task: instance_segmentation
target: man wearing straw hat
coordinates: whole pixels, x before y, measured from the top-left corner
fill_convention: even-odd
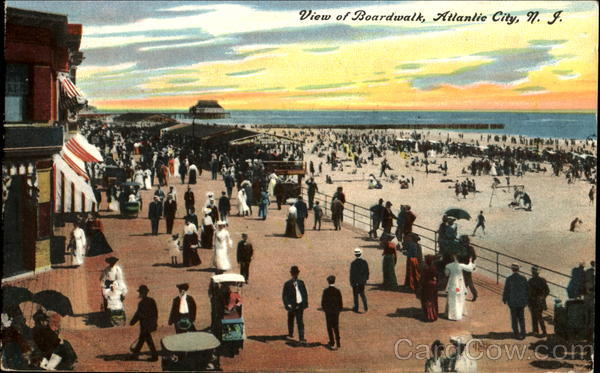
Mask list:
[[[524,309],[528,304],[529,296],[527,279],[519,273],[520,266],[514,262],[511,266],[513,274],[507,277],[505,283],[503,294],[503,303],[508,305],[510,309],[512,326],[514,337],[521,340],[525,338],[526,334],[525,324]]]
[[[546,280],[538,275],[540,271],[538,266],[534,265],[531,270],[532,274],[532,278],[528,282],[529,299],[528,303],[531,315],[532,323],[532,332],[537,336],[539,331],[538,326],[541,328],[543,338],[547,335],[546,330],[545,323],[542,316],[543,311],[547,309],[546,298],[550,292]]]
[[[364,288],[369,278],[369,267],[367,262],[362,257],[362,249],[358,248],[354,248],[354,254],[356,258],[351,264],[350,269],[350,284],[353,290],[353,296],[354,304],[353,311],[358,313],[358,297],[360,296],[363,303],[364,311],[367,312],[368,308],[366,296],[364,292]]]

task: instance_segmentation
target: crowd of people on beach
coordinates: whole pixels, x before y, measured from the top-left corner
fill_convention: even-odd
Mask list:
[[[188,137],[144,129],[114,128],[90,124],[81,126],[81,132],[100,148],[106,161],[88,168],[92,180],[105,180],[106,203],[102,204],[101,185],[94,185],[98,208],[121,213],[127,203],[137,203],[142,207],[141,191],[156,188],[148,205],[149,230],[153,236],[163,232],[169,236],[164,244],[170,264],[176,267],[193,267],[204,263],[200,249],[212,250],[210,265],[218,275],[233,269],[228,255],[235,248],[228,228],[232,214],[241,218],[254,215],[253,206],[258,207],[257,216],[267,221],[269,206],[274,200],[279,208],[288,204],[284,232],[287,237],[301,238],[305,233],[308,216],[313,215],[313,230],[320,230],[327,209],[336,231],[342,229],[345,206],[349,198],[340,185],[325,208],[314,196],[320,191],[313,176],[323,174],[323,164],[309,164],[309,176],[304,185],[307,202],[299,189],[291,199],[285,185],[295,181],[268,170],[265,161],[300,161],[304,158],[301,146],[284,145],[261,147],[251,154],[229,151],[225,148],[200,146]],[[356,170],[381,158],[379,178],[388,177],[387,171],[393,171],[384,156],[391,150],[412,166],[424,166],[427,172],[448,173],[448,164],[436,164],[431,152],[474,158],[463,174],[518,177],[527,172],[545,172],[544,162],[551,164],[555,175],[563,173],[570,179],[595,179],[595,167],[587,150],[574,148],[578,153],[544,149],[558,144],[558,140],[528,139],[522,137],[481,135],[481,143],[469,144],[449,139],[445,142],[431,141],[416,133],[400,133],[401,139],[394,134],[374,130],[361,132],[309,130],[283,133],[287,136],[314,140],[309,151],[322,157],[332,171],[342,169],[348,159]],[[479,296],[471,275],[476,269],[477,255],[468,235],[459,234],[455,217],[444,215],[437,231],[439,250],[435,255],[424,255],[419,236],[413,229],[417,216],[409,204],[401,204],[397,213],[392,211],[393,203],[380,198],[370,209],[372,223],[369,237],[378,240],[381,253],[382,289],[394,291],[400,288],[396,275],[398,255],[406,256],[404,289],[416,296],[421,305],[423,321],[434,322],[439,318],[438,295],[440,290],[447,294],[445,315],[448,320],[460,321],[466,313],[466,296],[469,290],[474,303]],[[531,269],[533,276],[528,280],[519,273],[520,266],[514,263],[504,288],[503,301],[509,306],[514,337],[523,340],[525,333],[523,308],[530,307],[534,334],[547,335],[542,315],[550,291],[537,266]],[[102,223],[97,212],[75,220],[67,248],[74,266],[82,266],[86,257],[111,253],[112,249],[104,236]],[[100,291],[107,318],[112,326],[126,325],[124,302],[128,290],[118,258],[110,256],[100,281]],[[308,306],[308,290],[299,277],[300,269],[294,265],[290,270],[291,279],[283,285],[282,299],[288,318],[288,338],[292,339],[296,322],[300,344],[305,342],[303,312]],[[144,343],[149,346],[152,361],[159,357],[151,335],[157,328],[158,310],[147,285],[139,284],[140,303],[129,324],[140,323],[140,336],[130,352],[138,355]],[[339,316],[343,306],[342,295],[335,286],[336,276],[328,276],[321,300],[331,350],[340,348]],[[169,320],[177,334],[195,330],[196,306],[187,283],[177,285],[178,295],[174,298]],[[368,309],[365,287],[370,277],[369,266],[360,247],[354,250],[355,259],[348,270],[353,297],[353,311],[359,313],[359,298],[366,313]],[[433,357],[426,364],[427,371],[470,371],[474,365],[461,360],[465,340],[457,337],[450,339],[458,348],[452,359],[444,360],[439,357],[439,341],[432,346]],[[248,284],[254,249],[245,231],[235,249],[240,272]],[[223,179],[223,188],[220,193],[208,192],[203,203],[191,190],[204,170],[210,170],[212,180]],[[46,347],[42,341],[38,344],[49,364],[53,354],[59,355],[64,363],[72,361],[76,355],[71,347],[63,342]],[[575,282],[570,298],[584,297],[590,302],[590,273],[577,269],[572,277]],[[468,178],[454,186],[457,199],[476,192],[475,181]],[[183,232],[173,233],[174,221],[182,204],[185,212]],[[56,330],[46,331],[48,315],[37,317],[49,340],[57,335]],[[384,184],[372,173],[367,188],[380,190]],[[134,184],[132,189],[123,187],[113,169],[123,170],[122,178]],[[3,328],[15,327],[17,318],[13,315],[6,319],[3,313]],[[403,187],[414,186],[414,179],[402,176],[397,182]],[[485,217],[481,211],[473,235],[480,227],[485,234]],[[173,180],[180,180],[187,190],[178,196]],[[495,145],[492,140],[522,147]]]

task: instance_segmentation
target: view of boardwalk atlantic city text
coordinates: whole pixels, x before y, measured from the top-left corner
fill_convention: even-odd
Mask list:
[[[586,1],[7,1],[5,8],[5,85],[2,175],[3,262],[2,267],[1,370],[290,372],[592,372],[594,364],[598,61],[598,2]]]

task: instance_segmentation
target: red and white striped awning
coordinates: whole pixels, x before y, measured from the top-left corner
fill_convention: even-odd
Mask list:
[[[60,83],[61,89],[61,96],[60,103],[61,107],[72,111],[76,112],[82,109],[87,104],[87,100],[84,95],[69,78],[68,74],[64,73],[59,73],[57,77]]]
[[[85,162],[103,162],[103,157],[95,146],[89,143],[85,137],[78,133],[73,136],[65,145],[65,148],[80,159]]]
[[[97,207],[97,202],[93,190],[90,185],[85,182],[60,155],[55,154],[53,157],[53,173],[54,195],[54,210],[56,213],[79,212],[89,212],[96,211]]]
[[[84,161],[79,158],[74,154],[64,145],[60,153],[63,160],[69,165],[71,169],[85,180],[89,180],[89,177],[86,171],[85,165]]]

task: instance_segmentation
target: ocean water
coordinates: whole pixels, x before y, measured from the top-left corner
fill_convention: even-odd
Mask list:
[[[430,111],[268,111],[264,110],[256,111],[232,110],[230,118],[222,120],[210,120],[209,123],[248,124],[305,125],[321,126],[326,125],[342,125],[346,124],[365,125],[407,124],[411,125],[426,124],[504,124],[504,129],[478,129],[472,131],[488,133],[522,135],[533,137],[582,139],[597,135],[597,119],[596,114],[579,113],[536,113],[514,112],[452,112]]]

